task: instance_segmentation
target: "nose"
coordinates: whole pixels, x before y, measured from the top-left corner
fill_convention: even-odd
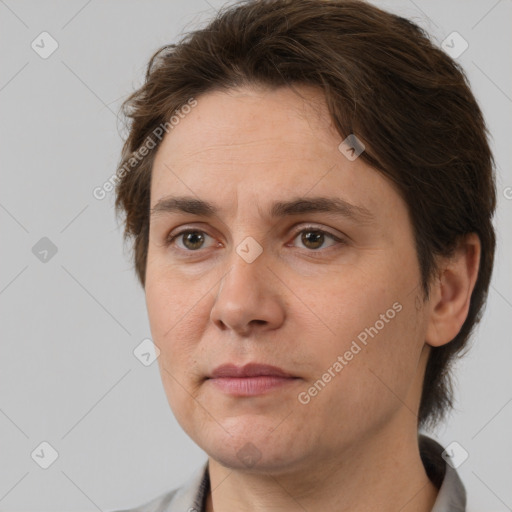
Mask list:
[[[233,250],[232,265],[220,282],[218,292],[210,314],[211,321],[221,330],[227,330],[231,329],[241,336],[247,336],[255,330],[261,331],[277,329],[284,322],[285,316],[284,298],[282,283],[268,267],[266,259],[262,253],[255,261],[248,263]]]

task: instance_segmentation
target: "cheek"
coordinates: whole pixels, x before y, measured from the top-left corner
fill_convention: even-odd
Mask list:
[[[173,328],[173,324],[179,319],[179,313],[182,309],[183,305],[179,303],[180,299],[176,295],[176,293],[170,285],[164,278],[159,280],[146,280],[146,304],[152,333],[156,338],[161,339],[165,336],[168,331]]]
[[[373,428],[377,429],[399,410],[407,400],[407,396],[418,371],[418,362],[422,347],[420,330],[416,328],[416,310],[413,299],[406,302],[402,300],[400,304],[402,309],[389,314],[388,322],[382,326],[378,321],[380,316],[370,315],[368,322],[361,322],[347,330],[356,333],[352,336],[342,334],[334,341],[327,346],[319,344],[318,349],[310,353],[311,359],[315,361],[313,376],[304,386],[302,400],[309,400],[308,404],[303,406],[303,412],[311,417],[327,418],[322,427],[325,437],[335,439],[338,435],[341,427],[349,439],[359,435],[361,430]],[[386,314],[387,308],[376,307],[374,312]]]
[[[198,361],[197,344],[203,333],[201,326],[204,321],[199,318],[206,314],[205,307],[208,298],[204,297],[202,301],[192,293],[188,294],[181,293],[180,287],[176,285],[175,279],[163,278],[148,274],[146,284],[146,302],[151,331],[153,340],[160,350],[158,361],[162,382],[168,402],[179,423],[186,429],[188,425],[189,418],[193,411],[195,402],[192,397],[196,396],[199,379],[202,375]],[[205,296],[203,291],[199,296]]]
[[[341,345],[348,343],[364,330],[374,325],[376,321],[380,321],[380,315],[386,313],[400,297],[399,291],[390,285],[389,269],[377,268],[370,271],[368,265],[361,269],[351,265],[350,269],[340,268],[339,272],[335,273],[320,287],[309,287],[302,292],[302,296],[307,297],[307,303],[317,315],[325,333],[331,340],[338,340]],[[391,310],[389,316],[394,316],[395,311]]]
[[[175,272],[171,277],[161,274],[149,273],[146,282],[146,303],[151,331],[153,340],[160,350],[159,360],[171,374],[179,378],[182,383],[188,381],[191,385],[204,376],[205,367],[211,354],[206,354],[200,342],[205,336],[205,331],[210,321],[211,304],[212,298],[208,291],[212,285],[206,285],[186,279],[179,279]]]
[[[148,315],[153,335],[159,339],[166,338],[172,333],[179,329],[182,320],[190,314],[194,314],[195,305],[201,302],[201,298],[209,288],[205,285],[200,285],[189,279],[180,279],[179,273],[171,267],[167,267],[156,258],[148,266],[146,277],[145,296]]]
[[[174,386],[172,379],[168,380],[169,375],[165,375],[164,369],[172,375],[178,378],[185,364],[186,355],[193,340],[190,336],[192,332],[187,335],[181,335],[189,320],[187,313],[192,316],[194,311],[190,306],[188,300],[179,293],[168,278],[155,278],[151,275],[147,275],[146,282],[146,303],[150,327],[153,341],[158,347],[160,351],[159,362],[163,378],[167,380],[166,385]]]
[[[401,392],[406,389],[414,377],[423,342],[421,315],[417,308],[418,287],[414,284],[418,276],[414,265],[399,267],[390,259],[386,265],[375,265],[370,273],[368,265],[365,269],[351,268],[350,272],[342,273],[318,294],[308,288],[308,302],[323,322],[317,322],[326,339],[324,343],[317,343],[309,349],[311,360],[315,362],[315,374],[321,375],[333,366],[339,356],[344,357],[343,370],[338,370],[337,375],[344,375],[334,386],[352,383],[356,399],[354,403],[364,398],[357,390],[370,389],[368,399],[372,399],[372,393],[385,392],[385,383],[394,390]],[[380,383],[379,376],[386,382]]]

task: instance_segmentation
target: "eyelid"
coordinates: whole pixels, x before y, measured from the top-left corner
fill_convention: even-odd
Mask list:
[[[300,224],[293,232],[295,237],[300,233],[305,230],[318,231],[328,235],[332,237],[337,240],[342,240],[344,237],[344,235],[338,235],[330,231],[324,227],[320,225],[310,224]]]

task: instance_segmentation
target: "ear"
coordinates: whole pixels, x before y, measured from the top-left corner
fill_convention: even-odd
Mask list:
[[[430,288],[430,312],[426,334],[426,343],[431,346],[436,347],[446,344],[453,340],[459,332],[468,314],[471,296],[478,276],[481,250],[481,246],[479,238],[474,232],[462,238],[452,257],[444,258],[439,262],[439,273],[437,278]]]

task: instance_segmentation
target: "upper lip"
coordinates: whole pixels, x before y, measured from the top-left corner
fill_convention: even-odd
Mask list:
[[[278,367],[270,365],[257,363],[249,363],[243,366],[238,366],[234,364],[223,364],[214,369],[209,378],[229,378],[227,377],[238,378],[264,376],[294,377]]]

